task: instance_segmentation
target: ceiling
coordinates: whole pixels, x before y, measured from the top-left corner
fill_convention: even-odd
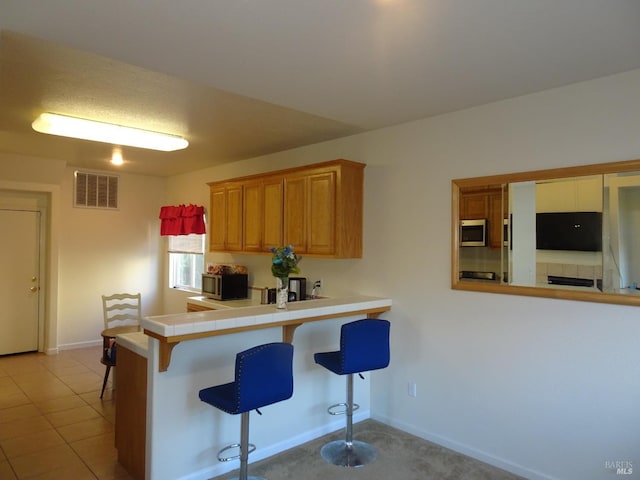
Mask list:
[[[184,151],[158,152],[123,147],[125,165],[119,168],[134,173],[167,176],[301,146],[640,68],[640,0],[331,0],[111,0],[0,0],[0,153],[66,160],[69,165],[103,170],[113,168],[108,163],[113,147],[105,144],[48,136],[34,132],[29,125],[41,111],[50,111],[186,136],[191,145]]]

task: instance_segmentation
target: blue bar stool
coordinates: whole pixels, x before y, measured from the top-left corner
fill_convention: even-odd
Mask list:
[[[264,480],[259,477],[248,476],[248,454],[255,450],[255,445],[249,443],[249,412],[254,409],[260,414],[259,408],[288,399],[293,395],[293,376],[292,372],[293,348],[292,344],[276,342],[257,346],[237,354],[235,366],[235,381],[230,383],[207,388],[199,391],[199,398],[203,401],[230,414],[241,414],[241,437],[240,444],[233,444],[225,447],[218,452],[218,461],[227,461],[240,458],[240,467],[239,480]],[[239,455],[228,457],[221,457],[222,452],[232,448],[239,448]]]
[[[319,353],[314,354],[314,359],[316,363],[339,375],[347,375],[347,401],[330,406],[327,411],[333,415],[346,414],[346,440],[338,440],[327,443],[321,448],[321,454],[324,459],[335,465],[349,467],[360,467],[372,462],[377,458],[377,451],[373,446],[367,443],[353,440],[353,411],[359,409],[358,405],[353,403],[353,374],[357,373],[363,378],[361,372],[385,368],[389,365],[390,357],[389,336],[390,324],[387,320],[373,319],[364,319],[341,325],[340,351]],[[345,407],[342,411],[334,411],[335,407]]]

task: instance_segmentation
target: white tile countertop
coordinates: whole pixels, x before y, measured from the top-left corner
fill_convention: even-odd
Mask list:
[[[187,298],[187,303],[189,303],[213,309],[227,309],[253,306],[261,305],[259,298],[253,298],[237,300],[225,300],[225,301],[210,299],[205,296],[194,296]]]
[[[141,324],[145,331],[164,337],[168,337],[209,332],[217,332],[244,327],[266,328],[271,324],[279,324],[290,321],[340,314],[345,314],[383,307],[391,307],[391,299],[367,296],[355,296],[351,297],[318,299],[298,302],[289,302],[285,310],[277,309],[273,303],[265,305],[248,300],[221,302],[215,303],[229,303],[229,307],[217,310],[144,317]],[[253,302],[244,307],[237,306],[232,308],[229,302]]]
[[[121,334],[117,336],[117,344],[121,345],[135,353],[143,357],[147,358],[148,348],[148,343],[149,337],[142,332],[134,332],[130,333]]]
[[[158,340],[159,356],[159,372],[166,371],[169,367],[173,347],[181,342],[203,338],[274,327],[282,327],[283,341],[292,342],[295,329],[304,323],[342,317],[359,315],[370,318],[375,317],[391,309],[391,299],[366,296],[355,296],[351,297],[318,299],[298,302],[290,302],[286,309],[278,309],[272,304],[264,305],[260,304],[252,306],[146,317],[141,321],[145,334]]]

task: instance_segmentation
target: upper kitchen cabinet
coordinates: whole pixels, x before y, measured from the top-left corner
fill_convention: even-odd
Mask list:
[[[332,161],[215,183],[210,183],[211,193],[211,224],[210,251],[219,251],[253,253],[268,252],[271,247],[292,244],[298,253],[314,257],[347,258],[360,258],[362,254],[362,231],[364,164],[345,160]],[[241,250],[235,250],[237,237],[224,239],[224,233],[235,233],[229,224],[229,192],[232,185],[242,190]],[[233,208],[232,218],[237,222],[238,218]],[[216,221],[221,221],[226,227],[216,226]]]
[[[584,212],[588,211],[603,212],[603,179],[602,175],[596,175],[565,179],[553,179],[536,184],[536,213],[559,212]]]
[[[506,190],[499,185],[491,185],[484,187],[462,191],[460,193],[460,219],[469,220],[485,219],[488,223],[488,240],[487,245],[491,248],[501,248],[503,245],[503,240],[504,220],[508,218],[508,198]]]
[[[337,172],[334,168],[327,171],[305,172],[285,176],[284,227],[284,244],[296,245],[296,253],[324,255],[333,255],[336,251],[336,182]]]
[[[486,190],[482,190],[480,191],[476,191],[464,192],[461,196],[460,203],[461,207],[460,218],[464,220],[468,220],[487,219],[489,215],[489,197]]]
[[[243,252],[267,252],[271,246],[282,245],[283,219],[283,178],[279,176],[248,180],[243,183],[244,193],[243,232]]]
[[[241,251],[243,247],[242,241],[243,237],[242,233],[243,203],[243,185],[234,183],[224,183],[211,186],[210,193],[210,230],[209,238],[210,250],[231,251]]]

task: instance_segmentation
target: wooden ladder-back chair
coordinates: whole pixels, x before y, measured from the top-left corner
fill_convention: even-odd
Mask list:
[[[102,333],[103,341],[103,349],[101,361],[106,367],[100,398],[102,399],[111,368],[116,366],[116,344],[115,339],[116,335],[139,330],[141,322],[141,293],[134,294],[122,293],[120,294],[106,295],[102,295],[104,322],[104,329]]]

